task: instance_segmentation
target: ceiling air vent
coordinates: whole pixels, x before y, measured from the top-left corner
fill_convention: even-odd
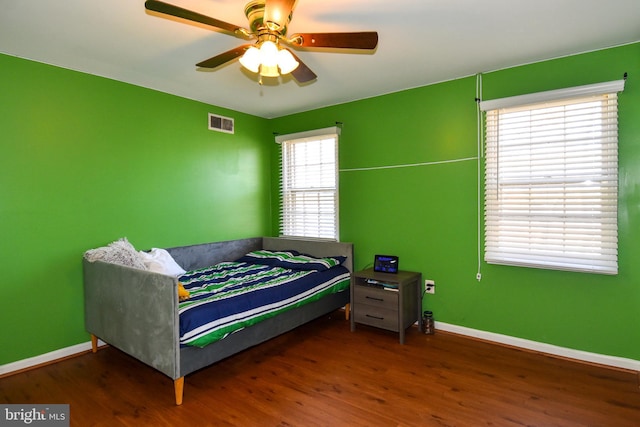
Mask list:
[[[208,115],[208,129],[232,134],[234,134],[234,119],[210,113]]]

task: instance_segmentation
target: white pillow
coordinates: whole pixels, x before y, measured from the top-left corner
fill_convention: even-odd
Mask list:
[[[186,271],[179,265],[177,263],[165,249],[153,248],[148,252],[141,251],[140,254],[147,269],[154,272],[174,276],[178,276],[184,274]]]

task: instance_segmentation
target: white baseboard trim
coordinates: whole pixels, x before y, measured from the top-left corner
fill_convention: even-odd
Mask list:
[[[46,364],[91,350],[91,342],[86,342],[57,350],[33,357],[2,365],[0,365],[0,376]],[[98,347],[105,345],[105,343],[98,339]]]
[[[571,359],[635,371],[640,371],[640,361],[631,359],[588,352],[553,345],[495,333],[465,327],[436,321],[434,329],[445,331],[511,346]],[[91,342],[86,342],[4,365],[0,365],[0,376],[31,368],[91,350]],[[98,340],[98,347],[106,345],[103,341]]]
[[[489,341],[495,342],[511,346],[571,359],[635,371],[640,371],[640,361],[631,359],[588,352],[553,345],[510,336],[465,327],[436,321],[435,324],[435,329],[445,331]]]

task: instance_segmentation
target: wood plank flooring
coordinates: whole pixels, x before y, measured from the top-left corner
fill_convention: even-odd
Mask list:
[[[342,312],[336,312],[270,341],[186,377],[183,406],[175,406],[172,380],[112,347],[0,379],[0,403],[70,403],[71,426],[399,426],[589,426],[620,427],[640,425],[640,386],[637,373],[583,364],[496,345],[442,332],[431,336],[423,335],[414,326],[408,330],[405,345],[399,345],[397,334],[360,325],[352,334]]]

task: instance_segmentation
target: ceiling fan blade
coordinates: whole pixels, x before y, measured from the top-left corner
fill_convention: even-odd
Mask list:
[[[305,83],[312,80],[316,79],[317,75],[301,61],[299,57],[298,57],[292,52],[290,52],[295,59],[299,64],[290,74],[300,83]]]
[[[213,57],[196,64],[196,66],[204,68],[216,68],[243,55],[248,48],[252,46],[251,44],[247,44],[235,48]]]
[[[263,19],[263,23],[267,24],[268,22],[275,23],[280,28],[286,27],[289,22],[296,0],[266,0]]]
[[[295,46],[308,47],[335,48],[358,49],[367,49],[371,50],[376,48],[378,41],[378,32],[348,32],[346,33],[303,33],[295,34],[289,38],[289,43]]]
[[[147,0],[145,3],[145,8],[149,10],[169,15],[204,24],[231,32],[232,33],[236,33],[241,27],[204,15],[173,5],[156,0]]]

